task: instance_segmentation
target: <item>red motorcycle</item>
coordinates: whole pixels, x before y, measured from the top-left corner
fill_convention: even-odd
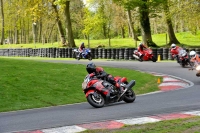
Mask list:
[[[189,58],[188,53],[187,54],[186,50],[182,49],[181,51],[180,49],[178,56],[177,56],[179,64],[183,67],[188,66],[188,65],[191,66],[192,66],[192,65]]]
[[[134,58],[140,61],[147,61],[151,60],[151,61],[155,62],[158,60],[154,57],[153,52],[151,48],[147,48],[143,50],[144,52],[144,57],[143,55],[142,59],[140,59],[140,55],[138,50],[134,50],[133,55]]]
[[[99,108],[103,107],[106,104],[117,102],[124,101],[127,103],[131,103],[134,102],[136,97],[134,92],[132,89],[132,88],[135,84],[135,80],[131,80],[128,84],[127,79],[128,78],[122,77],[124,78],[118,77],[116,77],[114,78],[117,83],[120,86],[116,87],[107,81],[105,80],[99,79],[94,76],[90,76],[90,74],[88,74],[85,78],[82,84],[82,88],[85,95],[89,104],[94,107]]]

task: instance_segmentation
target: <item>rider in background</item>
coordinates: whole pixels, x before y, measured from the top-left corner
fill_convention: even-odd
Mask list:
[[[195,64],[192,66],[192,70],[196,65],[200,64],[200,58],[198,54],[194,51],[190,51],[190,53],[189,54],[191,59],[189,60]]]
[[[144,50],[143,52],[144,48],[148,48],[142,43],[140,43],[138,47],[138,51],[141,61],[142,59],[142,58],[144,55]]]
[[[84,41],[83,43],[82,41],[81,46],[80,44],[78,51],[79,49],[79,53],[78,58],[83,52],[84,54],[85,48]]]
[[[100,79],[105,80],[112,84],[116,87],[118,88],[119,86],[114,79],[115,78],[111,75],[106,73],[102,67],[95,67],[97,66],[93,63],[89,63],[86,67],[86,69],[88,73],[88,75],[89,73],[91,77],[95,76]]]
[[[180,50],[182,50],[182,48],[178,46],[175,46],[177,45],[173,43],[172,45],[171,43],[171,48],[170,52],[174,60],[174,57],[177,61],[178,64],[179,62],[179,60],[178,55]]]

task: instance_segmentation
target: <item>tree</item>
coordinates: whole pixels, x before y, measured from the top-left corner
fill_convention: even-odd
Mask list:
[[[134,28],[132,20],[131,10],[128,9],[127,12],[128,20],[129,26],[131,33],[132,36],[135,41],[140,41],[140,40],[137,36],[137,34]]]
[[[60,35],[61,43],[64,47],[65,46],[67,45],[66,42],[65,33],[63,28],[62,27],[62,22],[59,16],[58,9],[58,7],[54,4],[55,0],[52,1],[52,6],[54,10],[56,15],[55,14],[58,29]]]
[[[128,0],[130,1],[122,0],[113,0],[119,4],[122,4],[126,10],[129,10],[134,9],[139,7],[140,24],[141,25],[142,37],[143,42],[149,46],[151,46],[156,47],[157,45],[153,42],[151,34],[151,29],[150,25],[149,12],[150,6],[149,8],[150,3],[153,3],[153,1],[143,0]]]
[[[68,38],[66,39],[68,39],[68,43],[69,47],[76,47],[74,40],[73,34],[71,21],[70,14],[70,0],[56,0],[55,3],[56,4],[61,5],[59,6],[63,6],[64,10],[64,14],[66,27],[67,31]]]
[[[163,8],[166,16],[166,20],[168,31],[169,41],[168,45],[173,44],[171,43],[180,44],[180,43],[177,39],[174,32],[172,24],[170,12],[169,11],[168,0],[164,0],[163,3]]]
[[[66,20],[67,29],[68,33],[68,42],[69,44],[68,45],[72,47],[76,47],[74,40],[72,28],[70,16],[70,10],[69,12],[70,7],[69,9],[70,5],[70,1],[66,1],[65,3],[65,7],[64,11],[65,11],[64,15]]]
[[[149,11],[148,0],[141,0],[141,2],[139,6],[140,21],[142,32],[143,43],[147,44],[149,46],[156,47],[157,45],[153,42],[151,32],[150,22],[149,15]]]
[[[2,20],[2,30],[1,35],[2,33],[1,38],[0,44],[3,45],[4,39],[4,13],[3,4],[3,0],[0,0],[0,6],[1,10],[0,8]]]

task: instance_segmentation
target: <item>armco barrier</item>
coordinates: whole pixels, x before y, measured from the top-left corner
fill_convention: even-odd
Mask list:
[[[18,48],[14,49],[0,49],[0,56],[17,57],[38,57],[57,58],[74,58],[72,50],[74,48],[40,48],[36,49],[28,48]],[[91,50],[93,57],[93,59],[111,59],[130,60],[134,60],[133,54],[133,50],[134,52],[135,48],[111,48],[107,49],[101,48],[92,48]],[[157,48],[159,49],[153,48],[153,53],[156,58],[157,58],[159,54],[161,58],[161,60],[172,60],[172,59],[169,48]],[[199,55],[200,53],[200,48],[190,48],[185,50],[188,52],[195,50]]]

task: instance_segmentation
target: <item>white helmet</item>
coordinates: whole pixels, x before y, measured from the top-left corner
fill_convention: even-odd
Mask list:
[[[176,44],[173,43],[171,46],[171,48],[175,49],[176,48]]]
[[[191,59],[193,57],[196,57],[196,52],[194,51],[190,51],[189,56],[190,54]]]

